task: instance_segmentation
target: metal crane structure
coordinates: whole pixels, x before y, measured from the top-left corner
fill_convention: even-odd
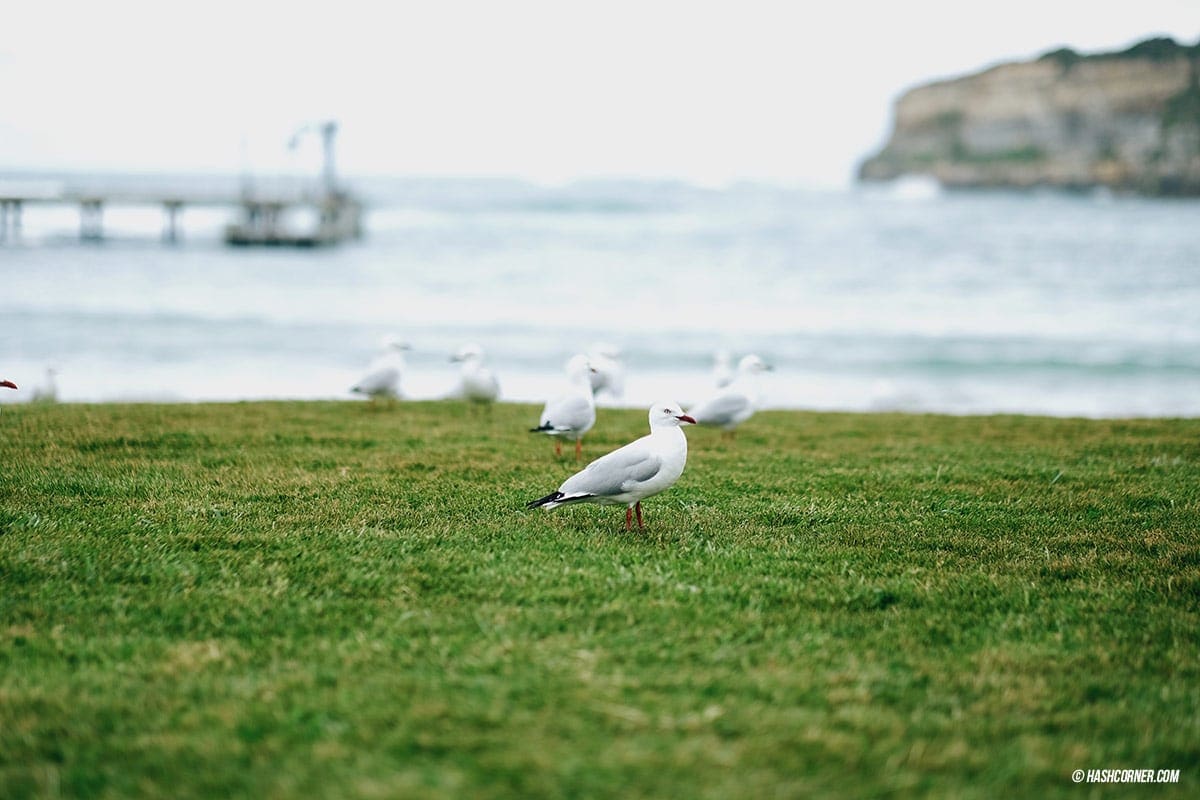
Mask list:
[[[305,124],[294,132],[287,145],[294,151],[307,133],[318,132],[321,136],[323,157],[319,192],[314,196],[307,194],[298,199],[286,199],[280,196],[257,197],[248,183],[241,197],[242,219],[226,228],[225,241],[232,245],[317,246],[336,243],[348,238],[362,237],[362,204],[338,186],[335,169],[335,142],[338,125],[335,120]],[[305,207],[316,210],[316,224],[305,230],[293,230],[284,218],[286,211]]]

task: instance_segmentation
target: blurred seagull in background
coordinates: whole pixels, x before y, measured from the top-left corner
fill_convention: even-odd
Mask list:
[[[462,346],[450,360],[461,363],[459,386],[456,395],[474,403],[489,405],[498,399],[500,391],[499,383],[494,373],[484,364],[485,358],[483,349],[479,344],[472,343]]]
[[[735,374],[733,364],[732,355],[729,350],[723,348],[717,350],[714,354],[713,379],[714,385],[718,388],[722,388],[729,385],[733,381]]]
[[[411,349],[410,345],[393,336],[387,336],[382,343],[384,352],[373,360],[369,365],[366,372],[351,389],[352,393],[361,394],[373,399],[398,399],[400,395],[400,381],[406,366],[404,352]]]
[[[761,373],[773,369],[758,356],[751,354],[743,357],[740,361],[733,381],[708,398],[690,409],[689,414],[701,425],[718,426],[731,435],[738,425],[748,419],[763,401],[757,378]]]
[[[566,369],[568,386],[563,392],[551,398],[545,405],[539,420],[539,426],[530,431],[555,436],[555,455],[561,456],[561,438],[575,440],[576,460],[581,459],[581,438],[593,427],[595,420],[595,403],[589,377],[594,371],[586,355],[576,355],[567,360]]]
[[[639,529],[644,529],[640,501],[672,487],[683,472],[687,455],[687,440],[681,428],[681,424],[694,424],[696,420],[683,412],[679,405],[671,401],[662,401],[649,408],[650,433],[590,463],[581,471],[566,480],[557,491],[528,503],[528,509],[542,507],[548,510],[562,505],[585,502],[606,505],[624,505],[626,509],[625,530],[630,530],[635,508]]]
[[[56,382],[57,370],[48,367],[45,371],[42,383],[34,388],[31,395],[31,402],[42,403],[57,403],[58,393]]]
[[[622,354],[620,349],[614,345],[606,343],[597,343],[592,346],[587,356],[593,370],[590,376],[590,385],[594,395],[605,392],[615,399],[623,396],[624,384],[624,367],[621,361]]]

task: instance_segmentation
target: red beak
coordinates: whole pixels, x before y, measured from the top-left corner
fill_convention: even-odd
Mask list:
[[[696,420],[692,417],[686,414],[677,416],[677,419],[683,422],[693,424],[697,424]]]
[[[17,385],[10,381],[6,380],[2,380],[0,383],[0,387],[5,387],[13,389],[18,389]]]

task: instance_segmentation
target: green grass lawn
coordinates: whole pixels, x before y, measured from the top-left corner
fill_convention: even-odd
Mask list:
[[[713,430],[689,428],[690,464],[674,489],[644,503],[647,531],[624,533],[624,509],[581,506],[526,512],[523,503],[553,490],[576,466],[553,457],[551,442],[527,433],[538,409],[506,404],[483,416],[457,404],[259,403],[196,405],[8,406],[0,414],[0,797],[633,798],[1196,796],[1200,789],[1200,420],[1091,421],[1036,418],[760,413],[730,442]],[[1080,787],[1069,776],[1075,768],[1181,769],[1176,786]],[[645,412],[602,409],[584,454],[591,459],[645,432]]]

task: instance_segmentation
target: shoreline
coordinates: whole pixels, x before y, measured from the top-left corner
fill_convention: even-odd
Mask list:
[[[449,408],[470,409],[475,407],[460,398],[406,398],[390,401],[374,401],[353,397],[329,398],[269,398],[177,400],[35,401],[9,401],[0,403],[0,409],[18,414],[22,409],[74,408],[155,408],[224,406],[228,407],[261,406],[303,406],[319,407],[335,405],[358,406],[381,413],[392,411],[399,413],[405,407],[443,406]],[[1091,416],[1079,414],[1049,414],[1012,411],[976,412],[956,412],[901,409],[871,409],[865,410],[815,407],[784,407],[767,405],[756,411],[755,415],[782,415],[862,417],[875,418],[887,416],[906,418],[982,419],[1015,418],[1046,421],[1111,423],[1126,422],[1198,422],[1200,416],[1172,415]],[[652,403],[641,404],[597,402],[597,414],[607,411],[627,413],[642,412]],[[527,409],[534,418],[543,406],[541,402],[525,400],[498,400],[495,406]]]

